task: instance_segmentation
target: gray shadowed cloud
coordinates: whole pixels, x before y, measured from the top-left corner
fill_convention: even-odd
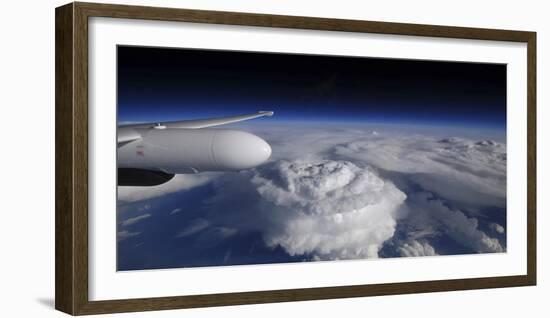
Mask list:
[[[410,211],[406,220],[407,224],[413,225],[416,231],[429,230],[432,237],[434,233],[443,233],[458,243],[478,253],[486,253],[503,252],[504,248],[500,244],[498,239],[489,237],[486,233],[479,229],[479,224],[476,218],[466,216],[462,211],[449,208],[440,200],[433,197],[433,195],[427,192],[421,192],[410,195],[408,204]]]

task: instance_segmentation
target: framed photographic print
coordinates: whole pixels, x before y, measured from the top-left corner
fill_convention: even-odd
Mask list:
[[[75,315],[230,305],[536,285],[536,36],[533,32],[225,12],[84,3],[71,3],[56,9],[56,309]]]

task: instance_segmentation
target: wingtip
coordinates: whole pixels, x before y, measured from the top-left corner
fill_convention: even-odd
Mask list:
[[[260,111],[257,113],[267,116],[273,116],[274,114],[274,112],[272,111]]]

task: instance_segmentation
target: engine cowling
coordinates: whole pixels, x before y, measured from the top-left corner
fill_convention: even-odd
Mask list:
[[[243,131],[219,129],[171,129],[150,129],[146,131],[140,131],[142,138],[124,145],[118,148],[118,167],[160,171],[169,174],[177,174],[194,173],[206,171],[237,171],[255,167],[265,162],[271,156],[271,148],[268,143],[259,137]]]

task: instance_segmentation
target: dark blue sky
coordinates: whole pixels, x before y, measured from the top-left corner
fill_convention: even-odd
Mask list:
[[[225,116],[267,110],[276,111],[276,120],[324,120],[427,123],[447,123],[463,125],[506,127],[506,66],[502,64],[465,63],[345,57],[183,49],[153,48],[118,46],[118,111],[119,121],[156,121]]]

